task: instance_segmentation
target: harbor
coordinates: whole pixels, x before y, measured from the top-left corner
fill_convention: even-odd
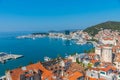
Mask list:
[[[0,52],[0,63],[4,63],[8,60],[12,59],[16,59],[24,56],[22,55],[10,54],[4,52]]]
[[[11,69],[11,70],[19,66],[27,65],[31,62],[44,61],[44,58],[46,56],[52,58],[56,58],[59,53],[60,55],[60,56],[64,57],[66,52],[69,56],[71,53],[78,52],[76,53],[81,53],[88,49],[94,48],[93,47],[93,45],[89,44],[81,45],[83,46],[74,44],[73,42],[74,41],[68,41],[68,42],[61,39],[52,39],[47,37],[43,38],[35,39],[36,40],[28,39],[15,39],[16,35],[21,35],[21,33],[16,33],[18,34],[10,33],[14,36],[13,38],[9,38],[10,36],[5,33],[4,36],[2,33],[3,38],[1,39],[0,40],[0,52],[7,52],[13,54],[19,54],[25,56],[23,57],[18,59],[17,57],[17,59],[7,60],[6,59],[5,64],[0,63],[0,76],[3,76],[6,70]],[[50,60],[46,58],[45,58],[46,60]],[[70,45],[68,44],[73,44],[74,45]],[[45,49],[47,48],[48,50]],[[7,38],[4,38],[5,37]]]

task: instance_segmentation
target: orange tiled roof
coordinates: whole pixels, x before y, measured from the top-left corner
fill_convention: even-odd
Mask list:
[[[89,78],[89,80],[98,80],[95,78]]]
[[[113,38],[104,37],[103,40],[113,40]]]
[[[99,70],[107,72],[108,70],[113,69],[111,70],[116,70],[116,68],[112,66],[106,66],[108,67],[100,68],[102,67],[96,68],[91,68],[91,70],[92,70],[101,71]]]
[[[43,70],[42,79],[42,80],[48,77],[52,76],[52,73],[44,68],[40,62],[37,62],[39,63],[29,65],[25,67],[27,69],[23,70],[21,69],[23,68],[18,68],[10,71],[10,75],[12,79],[13,80],[20,80],[20,75],[24,73],[30,71],[28,70],[32,70],[36,72],[40,69],[42,72]],[[32,76],[29,74],[27,75],[25,76]],[[50,78],[50,80],[51,80],[51,79]]]
[[[103,78],[96,79],[98,78],[93,78],[89,77],[89,80],[107,80]]]
[[[83,74],[77,71],[75,72],[69,76],[69,80],[78,80],[76,79],[83,76]]]
[[[111,69],[114,70],[116,70],[116,68],[112,66],[108,66],[105,68],[100,68],[100,70],[107,71]]]

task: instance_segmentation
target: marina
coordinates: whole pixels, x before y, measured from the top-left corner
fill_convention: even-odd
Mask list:
[[[23,55],[24,57],[18,59],[18,58],[16,59],[12,58],[12,60],[8,60],[4,61],[7,63],[4,64],[0,63],[0,76],[3,76],[6,70],[11,70],[18,67],[22,66],[27,65],[32,62],[33,63],[37,62],[38,61],[45,61],[43,60],[47,61],[51,59],[55,58],[60,54],[61,57],[65,57],[67,53],[67,55],[69,55],[73,53],[83,53],[85,49],[86,50],[93,48],[93,45],[91,44],[79,45],[74,44],[74,43],[71,39],[70,41],[68,40],[57,39],[45,37],[37,39],[39,38],[34,39],[36,40],[30,39],[20,39],[14,38],[17,36],[22,35],[24,34],[18,33],[5,33],[3,34],[4,33],[0,34],[1,37],[0,42],[1,46],[0,44],[0,52],[7,52],[15,55],[16,54]],[[27,34],[29,33],[24,33]]]
[[[4,52],[0,52],[0,63],[4,63],[8,60],[12,59],[16,59],[24,56],[22,55],[9,54]]]

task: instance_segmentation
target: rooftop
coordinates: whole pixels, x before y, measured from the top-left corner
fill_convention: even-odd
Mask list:
[[[9,74],[10,74],[12,80],[20,80],[20,75],[25,73],[32,72],[30,71],[37,73],[38,73],[38,70],[41,70],[43,72],[42,77],[44,79],[49,77],[53,75],[52,74],[51,71],[46,70],[39,61],[38,63],[29,65],[24,67],[15,69],[7,72]],[[30,73],[25,75],[27,77],[29,77],[33,75],[33,73]]]

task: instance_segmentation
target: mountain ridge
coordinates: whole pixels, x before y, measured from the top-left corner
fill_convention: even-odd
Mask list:
[[[116,31],[114,30],[120,31],[120,22],[118,21],[105,21],[107,22],[100,23],[96,25],[86,28],[84,31],[89,33],[91,36],[95,36],[100,30],[105,29],[110,29],[114,31]]]

